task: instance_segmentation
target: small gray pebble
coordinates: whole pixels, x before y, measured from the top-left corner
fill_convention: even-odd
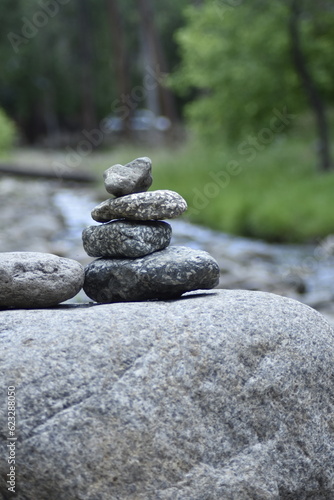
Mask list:
[[[104,181],[106,190],[111,194],[117,197],[129,194],[146,191],[152,185],[152,177],[151,175],[152,163],[149,157],[143,157],[142,158],[138,158],[125,165],[117,164],[112,166],[104,172]]]

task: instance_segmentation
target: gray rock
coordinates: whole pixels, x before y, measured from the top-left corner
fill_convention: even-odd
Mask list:
[[[168,299],[180,297],[184,293],[192,290],[213,288],[218,284],[220,271],[217,262],[206,252],[184,247],[171,246],[165,249],[138,259],[110,259],[102,258],[94,261],[85,267],[85,275],[84,290],[88,297],[97,302],[106,303],[122,301],[141,301],[151,299]]]
[[[188,294],[178,301],[135,303],[75,307],[61,306],[53,310],[5,311],[1,313],[1,351],[0,355],[1,401],[6,401],[8,386],[15,386],[18,413],[16,455],[17,500],[189,500],[311,500],[333,500],[334,482],[333,468],[334,458],[334,332],[320,314],[296,301],[261,292],[219,291]],[[0,405],[0,425],[3,435],[0,444],[2,456],[8,457],[7,439],[8,417],[6,405]],[[10,498],[5,481],[10,467],[5,459],[0,461],[0,499]]]
[[[144,256],[156,251],[163,249],[169,245],[171,239],[172,231],[171,227],[167,222],[157,221],[136,222],[130,221],[115,220],[111,222],[97,226],[90,226],[84,229],[82,236],[84,249],[90,257],[117,257],[136,258]]]
[[[108,199],[93,209],[91,214],[93,219],[98,222],[107,222],[113,219],[125,218],[132,220],[149,220],[172,219],[182,214],[187,208],[187,204],[183,197],[174,191],[166,190],[158,190],[142,193],[136,193],[114,199]]]
[[[105,187],[107,191],[117,197],[133,193],[146,191],[152,185],[152,179],[151,175],[152,163],[149,157],[141,157],[143,158],[138,158],[123,166],[123,165],[118,164],[111,167],[104,172],[104,177]]]
[[[73,297],[81,290],[84,279],[84,271],[83,266],[76,261],[71,259],[63,258],[48,253],[30,252],[6,252],[0,254],[0,307],[5,308],[11,307],[20,308],[34,308],[54,306]]]

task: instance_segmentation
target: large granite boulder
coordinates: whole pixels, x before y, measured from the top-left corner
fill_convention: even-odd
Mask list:
[[[48,310],[11,310],[1,312],[0,323],[2,349],[0,356],[2,457],[7,457],[7,386],[15,386],[17,415],[15,476],[17,500],[278,500],[334,499],[334,333],[324,318],[314,310],[296,301],[261,292],[215,290],[188,294],[176,301],[74,306],[61,306]],[[1,460],[0,499],[11,498],[6,482],[9,466],[6,460]]]

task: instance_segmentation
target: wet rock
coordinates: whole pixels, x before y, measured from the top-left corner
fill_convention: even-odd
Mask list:
[[[111,222],[97,226],[90,226],[84,229],[82,236],[84,249],[90,257],[113,257],[138,258],[163,249],[169,245],[171,238],[171,227],[168,223],[159,221],[134,222],[130,221],[115,220]]]
[[[62,306],[56,309],[31,311],[2,311],[1,316],[1,353],[0,370],[2,381],[1,400],[6,401],[7,385],[14,385],[19,411],[16,458],[17,484],[16,500],[233,500],[332,500],[334,488],[334,421],[334,333],[322,316],[300,302],[261,292],[216,290],[204,293],[192,293],[177,301],[134,303],[76,307]],[[9,498],[6,481],[9,468],[7,460],[0,460],[0,497]],[[8,415],[3,405],[0,415],[0,428],[6,431],[8,424]],[[5,435],[0,441],[0,451],[3,457],[9,456]]]
[[[51,254],[35,252],[5,252],[0,255],[0,308],[37,308],[54,306],[73,297],[81,290],[84,279],[84,269],[78,262],[71,259],[62,258]]]
[[[111,167],[104,172],[104,180],[106,191],[117,197],[139,192],[145,192],[152,185],[152,178],[151,174],[152,164],[150,158],[146,157],[138,158],[123,166],[123,165],[118,164]]]
[[[172,219],[177,217],[187,210],[187,204],[183,197],[174,191],[166,190],[157,190],[143,193],[136,193],[114,199],[110,199],[103,202],[92,210],[91,214],[93,219],[98,222],[107,222],[113,219],[123,218],[133,220],[149,220]]]
[[[179,297],[184,293],[193,290],[214,288],[219,282],[219,267],[215,259],[206,252],[183,247],[170,246],[165,249],[147,256],[133,260],[129,259],[99,259],[87,265],[85,269],[85,277],[84,290],[87,295],[96,302],[107,303],[122,301],[139,301],[151,299],[171,299]]]

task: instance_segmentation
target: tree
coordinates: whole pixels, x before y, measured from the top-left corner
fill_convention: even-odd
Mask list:
[[[129,68],[129,59],[127,46],[126,33],[124,26],[124,20],[121,14],[117,0],[106,0],[110,30],[111,40],[111,44],[115,66],[114,74],[115,74],[116,89],[118,96],[118,100],[122,96],[125,98],[130,95],[131,88],[131,84]],[[123,133],[128,139],[131,135],[131,126],[130,126],[132,111],[131,107],[127,107],[128,112],[124,114],[124,124]]]
[[[15,0],[4,0],[0,6],[0,12],[3,30],[0,35],[0,53],[3,63],[0,78],[0,103],[19,125],[26,139],[32,143],[49,134],[54,134],[57,130],[74,132],[93,128],[97,121],[110,113],[110,103],[115,87],[110,69],[110,44],[107,36],[109,28],[102,3],[97,4],[92,0],[88,0],[65,3]]]
[[[148,66],[154,70],[158,67],[160,72],[167,73],[169,69],[165,53],[157,27],[154,10],[151,0],[138,0],[138,5],[141,29],[141,34],[144,58]],[[175,122],[177,114],[173,95],[169,89],[158,81],[156,87],[151,89],[148,93],[148,107],[155,115],[159,115],[163,114],[169,118],[171,122]]]
[[[178,60],[172,32],[182,24],[182,10],[188,0],[163,0],[154,4],[149,0],[139,2],[134,0],[107,0],[100,2],[93,0],[79,0],[68,2],[41,0],[0,0],[0,14],[2,29],[0,35],[0,54],[2,65],[0,76],[0,104],[19,125],[26,140],[33,143],[57,132],[74,132],[74,137],[84,129],[91,129],[104,118],[121,108],[123,94],[125,101],[136,86],[142,86],[144,72],[140,34],[144,25],[149,29],[144,33],[158,51],[154,61],[161,66],[161,72],[174,67]],[[162,112],[174,114],[170,91],[163,90],[159,84],[159,100],[163,107]]]
[[[334,41],[334,12],[325,1],[309,7],[312,3],[301,0],[283,0],[278,2],[252,1],[205,1],[203,5],[189,7],[186,16],[187,24],[178,33],[182,62],[172,79],[172,86],[184,94],[197,92],[196,98],[187,106],[186,115],[201,134],[210,139],[224,138],[235,143],[250,134],[257,133],[273,121],[276,113],[285,110],[290,115],[299,115],[306,110],[316,93],[318,97],[317,106],[313,105],[312,109],[317,109],[317,125],[321,128],[322,148],[321,167],[328,168],[328,158],[324,161],[325,140],[324,123],[319,116],[319,102],[334,103],[333,82],[334,77],[331,59]],[[304,65],[308,62],[308,84],[313,81],[313,94],[303,92],[306,88],[306,78],[301,82],[301,54]],[[298,16],[295,10],[298,3]]]
[[[82,123],[85,129],[89,130],[95,127],[97,122],[95,106],[94,83],[94,66],[93,62],[94,58],[93,37],[93,31],[92,27],[90,5],[88,0],[77,0],[77,10],[79,14],[79,31],[81,42],[79,46],[79,54],[80,75],[82,102]]]
[[[290,0],[290,7],[289,31],[291,46],[292,58],[296,71],[299,76],[314,114],[318,132],[319,142],[319,152],[320,168],[325,171],[329,170],[331,166],[329,132],[329,127],[324,102],[315,79],[309,69],[302,46],[301,33],[301,18],[303,14],[303,6],[305,11],[305,6],[301,0]],[[311,8],[311,17],[313,13],[314,5]]]

